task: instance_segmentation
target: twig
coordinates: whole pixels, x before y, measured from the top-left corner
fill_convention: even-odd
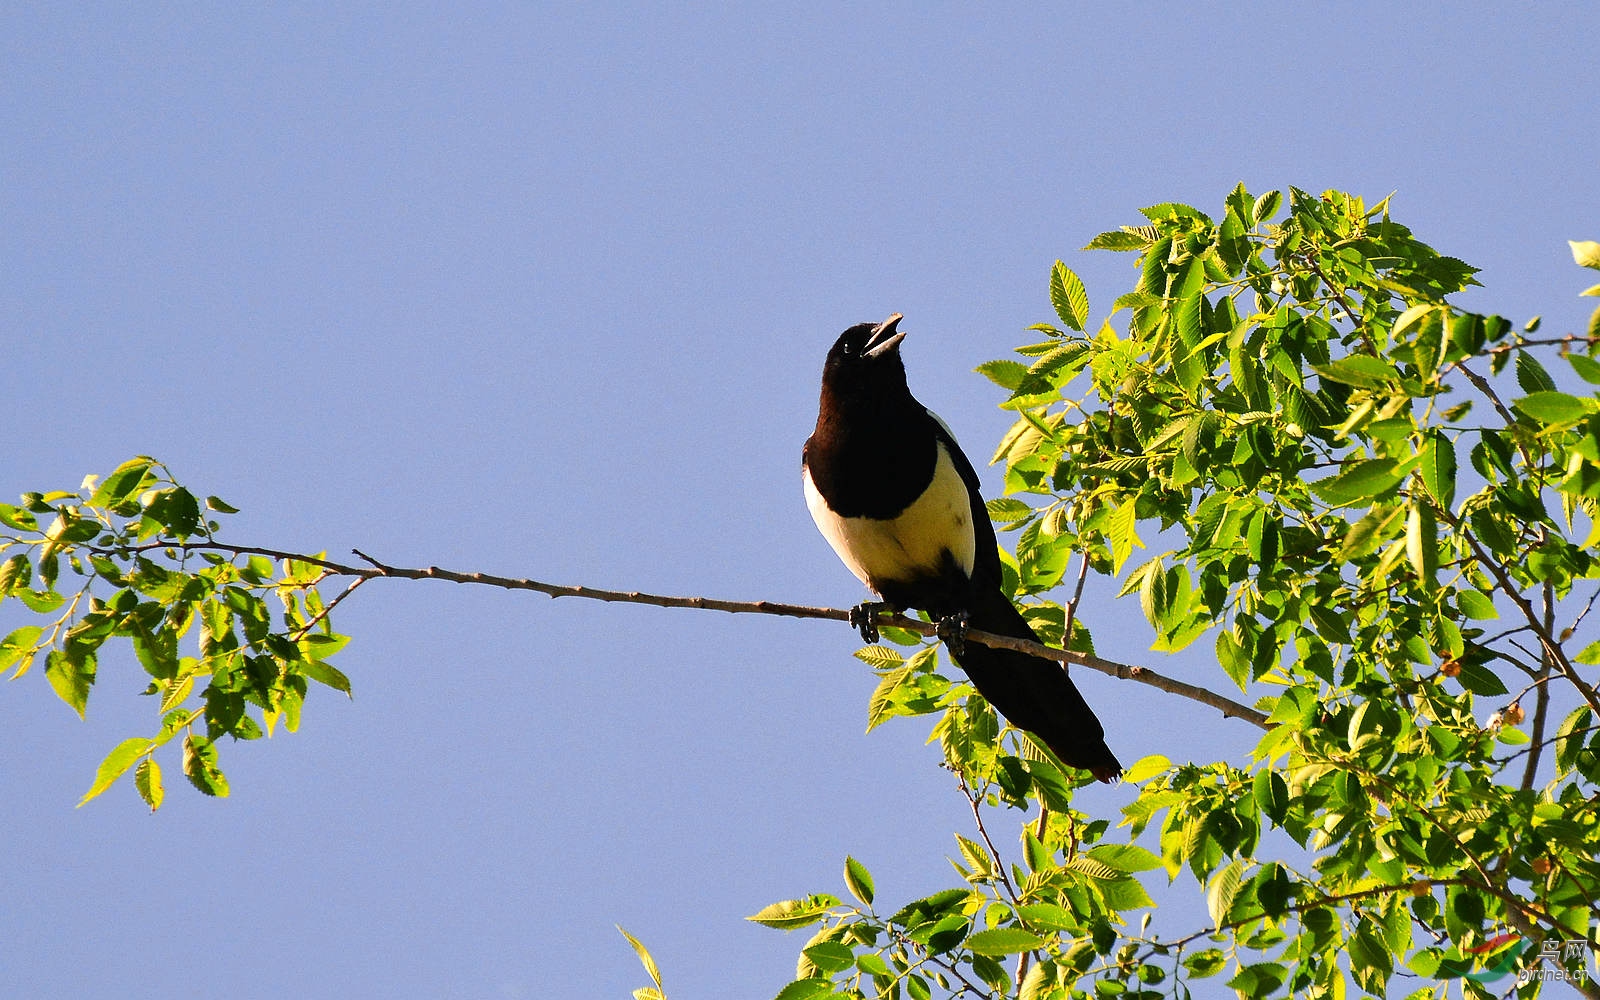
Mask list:
[[[85,546],[85,550],[104,556],[165,549],[220,552],[238,556],[258,555],[281,560],[293,560],[322,568],[332,574],[367,579],[429,579],[543,593],[553,598],[570,597],[671,608],[683,608],[849,622],[849,610],[764,601],[734,601],[703,597],[684,597],[551,583],[475,572],[459,572],[432,566],[421,568],[391,566],[357,549],[351,551],[368,566],[351,565],[320,557],[266,548],[210,542],[154,543],[141,546],[104,548]],[[1122,663],[1087,654],[1055,648],[1035,642],[969,628],[965,640],[990,647],[1007,649],[1090,669],[1124,680],[1132,680],[1216,708],[1226,717],[1240,718],[1264,730],[1271,728],[1266,714],[1209,690],[1164,675],[1145,667]],[[938,625],[899,615],[884,615],[879,622],[928,637],[937,636]]]

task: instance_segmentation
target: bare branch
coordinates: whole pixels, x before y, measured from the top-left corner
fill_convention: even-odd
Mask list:
[[[851,613],[847,610],[765,601],[736,601],[694,596],[687,597],[549,583],[476,572],[458,572],[434,566],[419,568],[388,565],[357,549],[351,552],[368,565],[350,565],[318,556],[207,541],[184,543],[155,543],[130,549],[85,548],[100,555],[159,549],[220,552],[236,556],[258,555],[281,560],[293,560],[316,566],[333,575],[370,579],[428,579],[542,593],[554,598],[569,597],[670,608],[683,608],[849,622]],[[1151,669],[970,628],[965,634],[966,640],[990,647],[1007,649],[1090,669],[1124,680],[1132,680],[1218,709],[1225,717],[1240,718],[1262,729],[1271,729],[1267,714],[1201,687],[1168,677]],[[881,615],[880,623],[931,637],[937,635],[937,625],[900,615]]]

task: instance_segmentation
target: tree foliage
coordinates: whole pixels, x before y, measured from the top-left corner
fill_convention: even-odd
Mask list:
[[[1449,305],[1448,297],[1475,283],[1473,268],[1422,243],[1387,210],[1342,193],[1278,195],[1251,196],[1242,186],[1227,196],[1219,221],[1185,204],[1151,206],[1142,224],[1098,235],[1088,247],[1137,254],[1138,282],[1091,331],[1083,282],[1059,261],[1049,283],[1058,325],[1036,325],[1037,341],[979,369],[1006,391],[1017,420],[998,448],[1009,495],[990,504],[991,516],[1017,534],[1009,581],[1046,640],[1093,653],[1085,609],[1040,598],[1093,572],[1119,578],[1121,596],[1137,598],[1163,652],[1211,638],[1223,677],[1271,716],[1249,760],[1177,763],[1151,756],[1129,770],[1140,794],[1116,822],[1074,810],[1071,790],[1082,781],[1024,735],[1005,731],[959,674],[941,675],[932,646],[901,656],[862,650],[881,677],[870,720],[933,713],[946,759],[969,796],[980,837],[956,836],[959,885],[884,913],[860,892],[777,903],[750,919],[778,928],[815,927],[794,982],[779,996],[1186,996],[1215,990],[1213,976],[1243,996],[1342,996],[1349,985],[1385,996],[1395,975],[1458,982],[1467,995],[1492,995],[1480,979],[1540,960],[1533,940],[1590,941],[1600,889],[1600,707],[1595,684],[1600,643],[1581,630],[1597,589],[1600,399],[1558,384],[1600,384],[1595,318],[1585,336],[1538,340],[1537,319],[1521,326]],[[1185,933],[1152,933],[1144,871],[1197,882],[1212,923]],[[1141,530],[1173,547],[1134,566]],[[1001,852],[987,831],[1001,821],[1016,829]],[[1595,267],[1595,244],[1573,244],[1578,263]],[[1567,948],[1567,971],[1578,974],[1587,953]],[[1494,378],[1511,367],[1517,393]]]
[[[1073,801],[1086,779],[1000,720],[924,635],[903,627],[857,655],[881,678],[868,706],[869,729],[898,716],[935,716],[934,734],[972,810],[973,828],[956,834],[949,889],[885,906],[867,867],[846,858],[842,897],[823,893],[775,903],[749,918],[770,927],[812,932],[780,997],[1207,996],[1224,983],[1242,996],[1390,995],[1395,979],[1424,983],[1415,995],[1495,996],[1494,976],[1552,961],[1580,980],[1586,953],[1569,948],[1553,959],[1536,941],[1592,941],[1600,883],[1600,642],[1587,616],[1597,596],[1600,481],[1600,309],[1584,334],[1541,339],[1536,319],[1520,325],[1449,303],[1475,281],[1473,268],[1422,243],[1378,205],[1338,192],[1251,195],[1241,186],[1226,197],[1219,221],[1185,204],[1151,206],[1140,224],[1097,235],[1088,248],[1135,254],[1138,279],[1094,328],[1084,282],[1058,261],[1048,283],[1057,318],[1012,357],[980,366],[1018,417],[996,452],[1009,494],[990,503],[991,517],[1016,537],[1006,579],[1044,639],[1088,656],[1095,651],[1082,586],[1089,572],[1115,578],[1148,618],[1158,653],[1210,641],[1220,671],[1210,682],[1253,700],[1267,721],[1249,759],[1177,762],[1146,756],[1125,775],[1139,793],[1118,817],[1086,815]],[[151,809],[163,802],[162,748],[180,736],[182,772],[203,793],[227,795],[218,742],[295,728],[311,681],[348,693],[349,681],[327,660],[345,644],[328,613],[367,578],[402,575],[550,589],[530,582],[340,562],[219,542],[222,500],[200,501],[151,458],[137,458],[75,491],[28,494],[0,514],[0,599],[16,597],[40,619],[0,639],[0,668],[24,675],[40,658],[54,692],[82,715],[107,641],[129,639],[158,710],[150,732],[121,742],[102,762],[84,802],[128,774]],[[1147,881],[1166,877],[1204,894],[1208,925],[1157,931]],[[1578,264],[1600,270],[1600,244],[1573,243]],[[662,980],[642,943],[629,936],[651,976],[658,997]],[[333,577],[350,581],[332,601],[318,589]]]

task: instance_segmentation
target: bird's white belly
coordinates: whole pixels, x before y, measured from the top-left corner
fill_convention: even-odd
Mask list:
[[[916,501],[893,519],[842,518],[830,510],[808,475],[803,477],[808,507],[818,528],[851,572],[870,588],[877,589],[876,583],[886,581],[906,582],[941,573],[947,550],[964,573],[970,575],[974,564],[975,546],[971,504],[966,486],[941,443],[932,483]]]

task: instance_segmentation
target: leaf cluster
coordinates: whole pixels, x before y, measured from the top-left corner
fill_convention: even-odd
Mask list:
[[[132,771],[136,790],[153,811],[165,798],[158,750],[176,739],[180,744],[180,769],[191,785],[208,796],[227,796],[230,787],[219,763],[219,740],[251,740],[298,727],[310,680],[349,694],[349,680],[328,660],[349,641],[332,630],[318,586],[327,574],[311,560],[228,552],[214,541],[221,517],[238,512],[215,495],[201,500],[173,479],[166,467],[148,457],[135,457],[104,478],[89,476],[78,490],[23,494],[20,505],[0,504],[0,560],[0,601],[14,598],[45,623],[19,626],[0,639],[0,667],[15,679],[28,673],[43,653],[45,675],[56,694],[81,717],[85,714],[104,647],[125,639],[146,676],[145,694],[152,700],[157,716],[148,734],[125,739],[104,758],[80,806]]]
[[[1449,297],[1477,283],[1471,265],[1435,251],[1377,205],[1338,191],[1252,194],[1240,185],[1214,216],[1175,202],[1145,208],[1143,222],[1098,235],[1087,248],[1134,254],[1137,278],[1096,328],[1082,280],[1058,260],[1048,282],[1055,320],[1031,328],[1036,340],[978,370],[1005,391],[1016,421],[996,450],[1008,491],[988,511],[1016,539],[1005,579],[1047,641],[1093,653],[1081,581],[1090,572],[1116,578],[1121,596],[1139,600],[1156,652],[1175,652],[1210,637],[1221,685],[1237,687],[1271,718],[1249,760],[1175,763],[1153,754],[1125,775],[1141,787],[1116,828],[1073,809],[1073,790],[1086,780],[998,720],[967,683],[940,674],[935,648],[861,650],[881,680],[869,706],[869,728],[897,715],[938,715],[934,733],[972,806],[977,838],[956,835],[956,886],[882,915],[860,891],[853,906],[824,895],[774,905],[751,919],[776,927],[819,926],[784,997],[1190,995],[1194,981],[1220,976],[1240,996],[1387,994],[1395,976],[1457,982],[1467,995],[1489,996],[1485,970],[1512,956],[1506,937],[1591,940],[1600,892],[1600,699],[1595,690],[1600,648],[1587,615],[1600,590],[1599,310],[1586,333],[1543,339],[1537,319],[1521,324],[1455,307]],[[1158,870],[1204,894],[1209,926],[1156,934],[1141,873]],[[1017,827],[1002,853],[987,832],[996,810]],[[1600,267],[1600,246],[1573,244],[1579,265]],[[1137,562],[1133,553],[1158,540],[1166,550]]]

